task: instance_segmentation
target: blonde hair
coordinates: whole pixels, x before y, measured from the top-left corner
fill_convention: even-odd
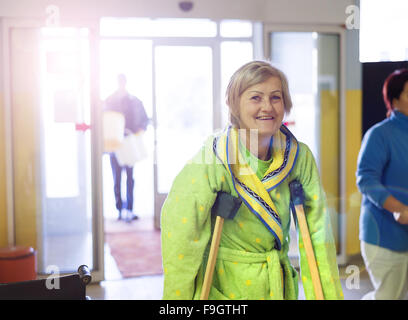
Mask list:
[[[231,124],[235,127],[239,127],[239,108],[241,95],[249,88],[254,85],[261,83],[267,80],[271,77],[275,77],[279,78],[281,82],[283,99],[285,112],[288,114],[292,107],[292,101],[290,96],[287,78],[284,73],[267,62],[263,61],[252,61],[242,66],[232,75],[226,91],[226,103],[229,108],[229,117]]]

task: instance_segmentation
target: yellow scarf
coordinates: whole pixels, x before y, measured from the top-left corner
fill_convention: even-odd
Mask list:
[[[296,162],[298,151],[298,142],[291,132],[283,125],[277,133],[273,136],[272,153],[273,160],[261,181],[256,175],[254,171],[244,159],[239,151],[239,136],[238,129],[230,127],[225,130],[222,134],[214,139],[214,152],[224,165],[231,176],[235,189],[240,197],[247,206],[263,223],[274,236],[276,240],[276,248],[280,251],[283,240],[283,232],[280,218],[275,206],[269,194],[269,192],[280,184],[288,175]]]

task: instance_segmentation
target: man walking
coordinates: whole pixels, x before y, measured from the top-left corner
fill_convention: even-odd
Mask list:
[[[106,99],[105,106],[105,110],[120,112],[124,115],[125,121],[125,130],[124,135],[135,134],[146,130],[148,122],[148,118],[145,111],[142,101],[127,92],[126,87],[127,82],[125,74],[119,74],[117,79],[118,81],[118,89]],[[121,166],[118,162],[117,158],[114,152],[110,152],[110,161],[113,175],[114,185],[115,204],[119,214],[118,218],[120,221],[123,217],[128,222],[138,218],[138,216],[133,213],[133,193],[134,187],[133,170],[133,166]],[[127,181],[126,186],[126,206],[123,205],[121,193],[121,177],[123,168],[126,172]]]

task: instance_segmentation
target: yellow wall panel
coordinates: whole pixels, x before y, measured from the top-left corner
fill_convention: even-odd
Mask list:
[[[345,190],[346,206],[345,211],[347,224],[346,225],[346,255],[352,255],[360,253],[359,228],[359,220],[361,196],[357,188],[355,174],[357,167],[357,160],[361,142],[362,101],[361,90],[346,90],[346,128],[345,132],[346,144],[346,166],[345,179],[346,183]],[[339,203],[340,188],[339,179],[340,166],[339,125],[339,101],[337,92],[326,90],[321,90],[321,143],[320,156],[321,178],[327,197],[328,206],[332,220],[333,231],[338,241],[337,226],[338,217],[336,213],[340,212]]]
[[[321,122],[320,126],[321,130],[320,135],[320,171],[323,186],[326,194],[328,208],[331,218],[332,227],[337,246],[339,245],[338,230],[339,196],[340,192],[339,187],[339,106],[338,90],[320,90],[321,116]]]
[[[38,34],[35,29],[13,29],[11,35],[11,62],[12,90],[11,94],[12,116],[13,173],[14,193],[15,234],[16,244],[31,246],[37,249],[37,236],[38,192],[37,188],[38,174],[38,147],[36,122],[38,118],[39,106],[39,79]]]
[[[346,90],[346,97],[346,158],[346,204],[347,224],[346,229],[346,254],[351,255],[360,253],[359,228],[359,222],[361,197],[356,184],[356,179],[357,159],[361,144],[362,134],[362,95],[361,90]]]

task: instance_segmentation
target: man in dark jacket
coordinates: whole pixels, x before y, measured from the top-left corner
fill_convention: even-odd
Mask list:
[[[148,122],[148,118],[145,111],[142,101],[127,92],[126,87],[126,77],[123,73],[118,76],[118,88],[112,95],[108,97],[105,103],[105,110],[120,112],[124,115],[125,121],[125,130],[124,135],[133,134],[146,130]],[[139,218],[133,212],[133,192],[134,188],[133,167],[127,166],[120,166],[114,152],[110,153],[110,160],[112,169],[114,184],[114,190],[116,206],[119,213],[118,220],[122,219],[122,213],[125,212],[125,218],[127,222]],[[126,207],[123,206],[121,194],[121,179],[122,169],[125,169],[127,178],[126,203]]]

